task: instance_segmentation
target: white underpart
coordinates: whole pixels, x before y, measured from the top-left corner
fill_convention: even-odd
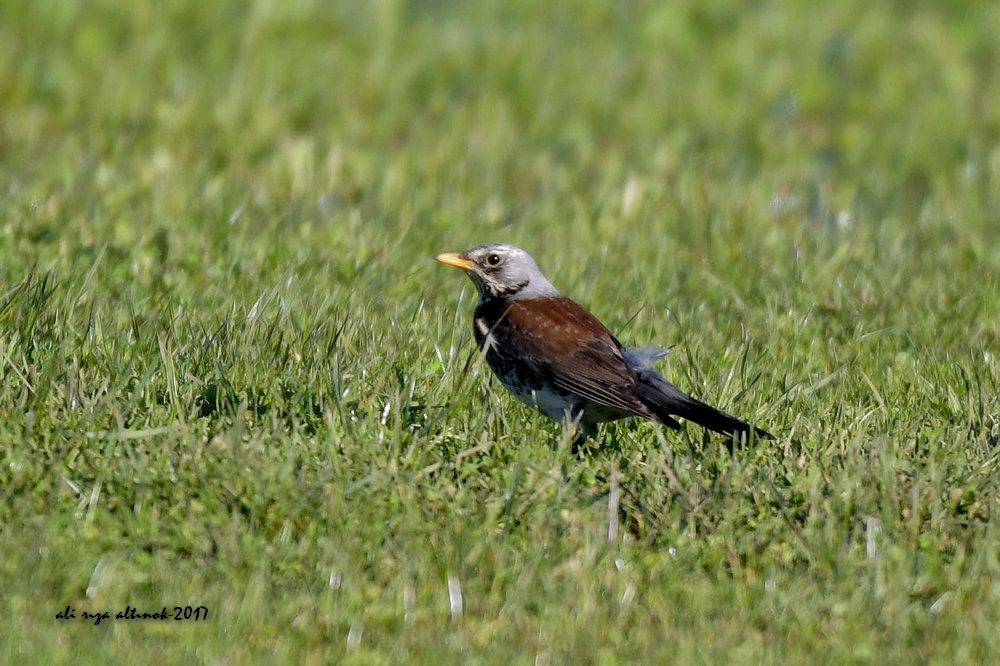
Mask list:
[[[555,421],[564,421],[573,407],[573,403],[554,392],[539,392],[529,389],[511,390],[511,392],[518,400],[527,405],[534,408]]]
[[[485,319],[483,318],[475,318],[475,325],[477,330],[485,339],[485,344],[491,348],[495,346],[495,342],[494,337]]]

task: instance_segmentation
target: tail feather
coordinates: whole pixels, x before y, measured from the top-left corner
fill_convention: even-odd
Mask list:
[[[677,423],[671,416],[679,416],[713,431],[729,436],[735,435],[739,438],[745,435],[749,439],[751,425],[692,397],[662,377],[655,369],[646,367],[638,369],[638,396],[661,421],[675,428]],[[774,439],[773,435],[762,428],[753,427],[756,438]]]

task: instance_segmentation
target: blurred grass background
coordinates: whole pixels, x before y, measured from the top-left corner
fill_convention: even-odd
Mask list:
[[[4,589],[0,649],[7,662],[254,661],[647,662],[990,662],[1000,653],[997,444],[1000,391],[1000,11],[995,3],[621,2],[197,2],[41,1],[0,4],[0,574]],[[558,428],[513,402],[469,356],[473,290],[463,277],[432,262],[433,255],[491,241],[513,242],[532,253],[555,284],[596,313],[628,344],[674,345],[664,369],[683,389],[768,427],[779,439],[732,455],[693,426],[678,435],[633,422],[608,428],[602,445],[580,458],[570,452]],[[205,605],[212,615],[201,623],[55,620],[67,605],[80,612]]]

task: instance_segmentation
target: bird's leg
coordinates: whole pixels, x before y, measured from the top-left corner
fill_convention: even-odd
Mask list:
[[[567,408],[563,413],[563,417],[561,420],[566,437],[573,436],[571,444],[571,451],[575,454],[586,441],[589,435],[582,426],[580,420],[581,412],[574,412]]]
[[[576,435],[571,444],[571,449],[574,454],[578,454],[590,437],[597,437],[599,428],[596,423],[589,423],[582,420],[583,414],[583,409],[577,409],[572,411],[566,410],[565,426],[570,432]]]

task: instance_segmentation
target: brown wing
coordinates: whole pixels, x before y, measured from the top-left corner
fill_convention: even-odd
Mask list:
[[[635,372],[627,366],[622,354],[623,347],[596,317],[567,297],[507,301],[505,311],[494,323],[495,344],[503,345],[506,340],[518,340],[519,350],[503,350],[524,359],[541,375],[547,378],[558,388],[593,403],[649,418],[652,414],[637,396]]]

